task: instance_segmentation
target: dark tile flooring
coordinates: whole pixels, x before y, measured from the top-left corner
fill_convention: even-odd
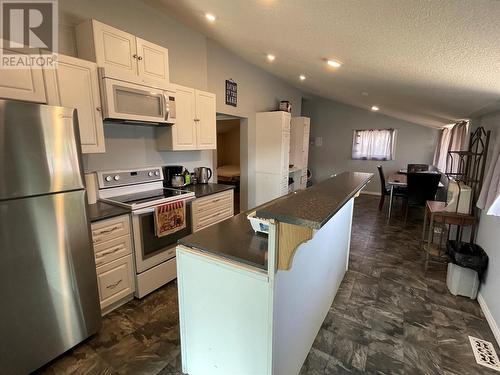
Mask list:
[[[424,272],[424,256],[418,245],[421,232],[422,213],[413,210],[406,226],[395,216],[390,225],[386,224],[384,214],[377,211],[378,198],[362,195],[355,203],[349,270],[301,371],[301,375],[364,373],[379,374],[441,374],[446,375],[499,374],[476,364],[468,339],[470,335],[494,342],[494,338],[477,303],[466,298],[453,296],[447,291],[445,283],[446,269],[444,264],[431,263],[428,271]],[[134,300],[104,317],[102,330],[96,335],[42,369],[40,373],[53,374],[181,374],[177,295],[177,284],[173,282],[141,300]]]

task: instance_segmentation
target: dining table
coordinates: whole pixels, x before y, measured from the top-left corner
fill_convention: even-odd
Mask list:
[[[388,177],[387,181],[387,185],[389,185],[390,189],[389,208],[387,217],[387,221],[389,222],[391,217],[392,211],[393,197],[394,187],[407,187],[407,173],[405,172],[399,171],[397,172],[392,174]],[[438,187],[439,188],[445,187],[444,186],[440,181]]]

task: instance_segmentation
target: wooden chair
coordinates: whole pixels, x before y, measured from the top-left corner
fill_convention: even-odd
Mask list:
[[[381,185],[381,195],[379,203],[379,211],[381,211],[384,205],[385,200],[385,196],[390,195],[390,190],[391,189],[386,186],[385,177],[382,166],[378,165],[377,167],[379,174]],[[398,196],[396,197],[406,198],[406,189],[401,187],[394,187],[393,193],[393,197]]]

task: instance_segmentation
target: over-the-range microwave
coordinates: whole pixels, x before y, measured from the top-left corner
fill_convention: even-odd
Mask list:
[[[103,113],[104,120],[109,120],[130,123],[156,125],[170,125],[175,124],[176,116],[175,90],[158,86],[154,87],[137,81],[132,78],[126,80],[105,75],[104,70],[100,71],[101,96]]]

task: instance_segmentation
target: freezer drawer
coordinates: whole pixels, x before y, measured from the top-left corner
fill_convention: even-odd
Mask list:
[[[85,209],[85,190],[76,191],[0,202],[0,298],[2,305],[0,312],[0,368],[2,373],[26,373],[31,372],[96,332],[100,326],[100,313],[94,256],[90,238],[90,231]]]

